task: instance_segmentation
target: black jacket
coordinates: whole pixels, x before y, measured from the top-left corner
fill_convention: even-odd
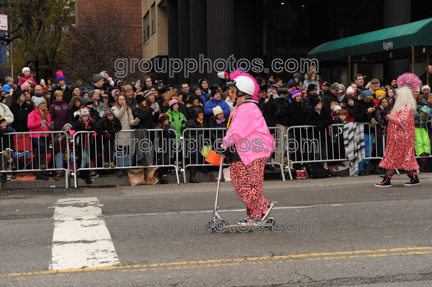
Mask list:
[[[25,102],[21,106],[17,103],[13,103],[10,109],[14,116],[14,122],[12,123],[12,127],[18,132],[28,132],[29,130],[27,126],[29,112],[30,114],[34,109],[32,105]]]
[[[318,95],[311,95],[308,93],[303,99],[303,104],[306,111],[306,112],[310,112],[314,109],[313,108],[311,105],[314,99],[318,98]]]
[[[318,127],[318,131],[321,135],[321,139],[322,143],[325,139],[326,134],[328,137],[328,126],[332,124],[333,120],[329,111],[323,107],[320,114],[318,114],[313,108],[312,112],[308,112],[306,118],[306,124],[309,125],[314,125]],[[313,136],[317,139],[319,139],[319,134],[314,132]]]
[[[103,135],[106,131],[107,132],[113,136],[114,136],[116,132],[120,131],[122,128],[121,124],[119,119],[115,117],[111,121],[106,117],[102,117],[95,125],[95,130],[99,135]]]
[[[277,108],[274,103],[274,99],[270,98],[268,102],[266,104],[265,101],[266,98],[261,98],[258,105],[262,113],[268,127],[275,127],[276,122],[274,114],[277,112]]]
[[[307,115],[305,110],[294,98],[294,101],[289,105],[288,109],[291,116],[291,125],[293,126],[297,126],[306,125],[306,115]]]
[[[147,107],[146,111],[143,110],[138,107],[136,107],[133,111],[133,117],[135,118],[139,118],[140,122],[139,121],[138,125],[134,126],[134,129],[153,129],[155,128],[155,124],[153,121],[153,114],[152,116],[153,109],[149,107]]]
[[[335,95],[332,93],[331,92],[329,88],[324,94],[323,104],[323,108],[330,110],[330,109],[331,102],[335,102],[333,101],[340,103],[339,98]]]
[[[284,126],[291,126],[290,122],[291,122],[289,111],[288,109],[289,105],[288,98],[276,98],[278,99],[274,99],[274,104],[277,108],[277,110],[274,114],[276,123],[280,124]]]
[[[64,101],[68,104],[69,104],[72,98],[72,88],[68,86],[66,86],[65,90],[62,90],[62,89],[58,84],[52,89],[51,94],[51,98],[55,100],[54,92],[58,90],[63,91],[63,101]]]
[[[355,122],[366,123],[370,123],[370,122],[373,117],[375,113],[375,112],[370,113],[369,114],[367,110],[372,107],[375,107],[374,101],[366,102],[363,100],[356,100],[354,106],[352,110],[353,112],[353,116],[355,120]],[[365,134],[369,134],[369,129],[365,127],[364,132]]]
[[[67,115],[67,119],[68,123],[69,123],[73,126],[78,120],[79,122],[79,111],[81,109],[75,106],[74,106],[71,108],[69,108]],[[76,115],[74,114],[77,113]]]

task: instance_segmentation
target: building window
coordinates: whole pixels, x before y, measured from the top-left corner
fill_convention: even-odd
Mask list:
[[[150,27],[149,12],[147,12],[143,19],[144,29],[144,42],[148,40],[150,36]]]
[[[156,18],[155,7],[155,3],[153,3],[153,5],[151,7],[151,26],[152,36],[156,31]]]

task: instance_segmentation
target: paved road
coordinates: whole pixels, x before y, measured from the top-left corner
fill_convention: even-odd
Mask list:
[[[106,189],[60,190],[50,193],[20,192],[0,195],[0,286],[393,286],[432,286],[432,198],[431,194],[432,174],[423,174],[419,175],[422,183],[419,187],[403,187],[406,176],[396,176],[391,189],[377,189],[372,186],[379,178],[372,176],[356,178],[339,178],[285,182],[271,181],[265,182],[265,196],[277,204],[272,214],[278,221],[276,230],[270,232],[259,230],[244,232],[232,230],[216,233],[207,233],[203,226],[212,217],[211,210],[214,203],[215,183],[160,186],[124,187]],[[229,183],[222,183],[219,213],[231,222],[244,216],[244,205]]]

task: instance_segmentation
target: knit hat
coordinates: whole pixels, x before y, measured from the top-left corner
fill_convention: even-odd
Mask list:
[[[178,104],[178,103],[177,99],[171,99],[169,102],[169,108],[171,108],[174,104]]]
[[[106,116],[114,113],[112,111],[111,109],[104,109],[103,113],[104,111],[104,116]]]
[[[308,85],[307,92],[313,91],[313,90],[317,89],[317,85],[313,83],[312,83]]]
[[[28,67],[24,67],[22,70],[22,74],[26,73],[24,72],[26,71],[30,72],[30,68]]]
[[[213,111],[214,116],[217,116],[218,114],[223,113],[223,111],[221,107],[219,106],[217,106],[212,109]]]
[[[425,91],[424,90],[424,89],[428,88],[427,89],[431,90],[430,86],[429,85],[425,85],[421,88],[421,92]]]
[[[341,88],[339,83],[336,82],[332,84],[330,88],[333,89],[335,89],[337,91],[341,91]]]
[[[46,102],[44,98],[38,97],[34,97],[33,95],[32,100],[33,102],[35,107],[37,107],[41,104],[45,103]]]
[[[192,86],[191,92],[194,93],[195,93],[196,90],[199,89],[199,86]]]
[[[282,94],[286,94],[287,96],[288,92],[288,89],[285,87],[280,87],[278,90],[278,94],[281,95]]]
[[[122,80],[118,79],[114,81],[114,85],[115,87],[120,88],[124,83]]]
[[[56,74],[57,78],[57,82],[60,82],[58,81],[62,80],[66,81],[65,76],[64,78],[63,72],[59,70],[59,72],[58,70]]]
[[[88,108],[82,108],[79,110],[80,114],[80,118],[86,116],[90,117],[88,116],[90,116],[90,112],[89,112]]]
[[[428,93],[425,97],[425,101],[426,100],[430,97],[432,97],[432,93]]]
[[[425,106],[423,106],[420,110],[420,112],[424,111],[429,115],[431,113],[431,109],[429,107]]]
[[[28,90],[30,88],[30,84],[28,82],[24,82],[21,86],[21,90],[24,91]]]
[[[159,89],[159,92],[161,95],[167,92],[168,90],[169,92],[169,88],[167,87],[161,87],[163,88]]]
[[[360,99],[364,99],[368,96],[372,96],[372,92],[369,90],[364,90],[360,95]]]
[[[354,94],[355,92],[353,88],[352,87],[348,87],[346,91],[346,94]]]
[[[377,99],[381,94],[383,94],[385,95],[385,92],[381,90],[377,90],[375,93]]]
[[[5,121],[6,121],[4,117],[0,117],[0,124]]]
[[[299,80],[301,76],[300,73],[294,73],[293,78],[298,78]]]
[[[72,128],[73,126],[69,123],[67,123],[63,126],[62,131],[64,131],[66,127],[68,127]]]
[[[95,92],[95,90],[90,90],[88,94],[88,97],[91,99],[93,96]]]
[[[115,89],[111,91],[112,96],[114,99],[117,95],[118,94],[121,92],[117,89]]]
[[[99,82],[99,81],[104,79],[104,77],[100,74],[95,74],[93,77],[93,83],[95,83]]]
[[[270,87],[271,89],[277,93],[279,89],[279,86],[275,84],[272,84]]]
[[[93,103],[93,100],[89,97],[85,97],[87,98],[83,98],[83,100],[81,102],[82,105],[86,106],[90,103],[94,104]]]
[[[301,95],[301,92],[299,90],[295,89],[294,90],[293,89],[291,93],[292,97],[293,98],[294,98],[299,95]]]
[[[143,95],[146,101],[147,99],[150,95],[154,94],[154,92],[150,90],[146,90]]]
[[[136,97],[137,104],[139,104],[146,100],[146,99],[143,94],[142,92],[141,92],[137,94]]]
[[[202,84],[204,81],[208,82],[209,81],[205,78],[202,78],[198,80],[199,87],[202,88]]]
[[[297,84],[293,81],[291,81],[293,80],[289,81],[287,88],[288,86],[288,89],[292,88],[296,88]]]
[[[212,97],[213,97],[218,93],[220,93],[218,89],[216,88],[214,88],[211,92]]]

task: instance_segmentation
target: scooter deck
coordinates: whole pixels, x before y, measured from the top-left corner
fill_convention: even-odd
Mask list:
[[[270,230],[274,227],[275,223],[275,222],[274,218],[270,217],[263,223],[253,223],[241,224],[235,223],[237,224],[230,224],[222,222],[219,222],[212,225],[210,221],[208,227],[211,232],[222,232],[229,231],[233,232],[238,231],[242,232],[253,231],[260,231],[261,228],[265,230]]]

